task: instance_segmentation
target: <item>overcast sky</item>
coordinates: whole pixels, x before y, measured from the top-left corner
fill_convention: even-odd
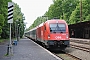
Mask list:
[[[22,13],[24,13],[25,19],[26,19],[25,22],[27,23],[26,27],[28,28],[34,21],[35,19],[36,21],[36,18],[44,15],[46,11],[48,11],[49,6],[54,2],[51,0],[11,0],[14,2],[18,4],[21,9]]]

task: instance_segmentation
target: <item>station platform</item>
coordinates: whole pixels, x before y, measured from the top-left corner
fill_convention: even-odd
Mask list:
[[[88,41],[89,43],[90,39],[86,39],[76,38],[70,38],[70,40],[77,40]]]
[[[13,46],[13,57],[12,55],[11,60],[63,60],[61,59],[50,52],[37,44],[31,40],[27,38],[23,38],[25,39],[21,39],[17,44],[18,45]]]

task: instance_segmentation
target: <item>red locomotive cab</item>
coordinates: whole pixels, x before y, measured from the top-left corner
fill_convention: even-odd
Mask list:
[[[68,46],[69,44],[69,36],[68,27],[67,23],[63,20],[49,20],[45,23],[44,28],[44,40],[48,43],[45,45],[51,45],[56,46],[54,45],[58,46],[56,45],[61,46],[59,45],[64,45]]]
[[[63,21],[58,20],[54,20],[54,21],[51,20],[44,25],[44,30],[46,30],[45,34],[44,32],[45,36],[48,36],[44,39],[47,40],[69,40],[69,36],[68,27],[65,21],[61,20]]]

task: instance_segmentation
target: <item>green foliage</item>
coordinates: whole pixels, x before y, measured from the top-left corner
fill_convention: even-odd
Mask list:
[[[82,10],[83,18],[83,22],[85,20],[86,21],[90,20],[89,16],[90,18],[90,0],[83,0],[82,3]]]
[[[0,0],[0,37],[3,38],[9,38],[9,31],[10,27],[8,22],[7,24],[8,11],[8,2],[11,2],[13,0]],[[15,23],[17,19],[18,21],[18,22],[20,29],[20,33],[22,34],[20,34],[22,38],[22,36],[24,32],[24,27],[25,29],[24,25],[25,26],[24,22],[25,18],[23,13],[21,12],[21,8],[18,8],[20,7],[16,4],[13,5],[15,5],[14,8],[14,14],[13,15],[14,19],[13,17],[14,22],[12,24],[12,34],[11,34],[13,39],[14,36],[15,38]]]
[[[86,0],[82,0],[82,21],[86,21],[90,20],[90,11],[89,13],[90,9],[90,3],[89,5],[90,1]],[[70,23],[68,24],[72,24],[76,23],[81,22],[80,19],[80,2],[76,7],[76,8],[72,13],[70,17]]]
[[[60,18],[60,14],[62,17],[62,12],[63,14],[62,10],[62,6],[61,3],[62,5],[62,0],[57,0],[53,2],[55,3],[53,4],[49,7],[49,9],[47,13],[46,11],[46,16],[50,17],[49,18],[49,19],[53,19],[55,17]]]
[[[29,30],[33,28],[46,21],[47,20],[43,17],[38,17],[34,22],[29,28],[30,29],[26,29]],[[38,23],[37,24],[37,22],[38,22]]]
[[[86,17],[85,21],[89,21],[88,20],[90,21],[90,15],[89,13]]]
[[[8,24],[7,24],[7,13],[9,12],[7,10],[9,9],[7,7],[8,6],[8,2],[10,2],[11,0],[0,0],[0,36],[2,38],[3,34],[6,33],[5,30],[7,30],[8,28],[7,26]],[[5,35],[4,37],[6,37]],[[6,27],[5,26],[6,26]],[[5,28],[5,29],[4,29]]]
[[[48,12],[46,12],[46,15],[49,17],[54,18],[55,17],[66,20],[67,22],[68,23],[69,23],[69,19],[72,12],[76,7],[79,2],[78,0],[54,0],[54,4],[52,4],[49,8]],[[51,13],[52,11],[52,15]]]
[[[24,26],[25,26],[24,20],[25,20],[24,14],[21,12],[21,8],[19,7],[20,6],[14,3],[14,12],[13,17],[14,15],[14,20],[12,28],[13,33],[12,31],[12,35],[14,35],[11,37],[15,37],[16,31],[15,32],[16,28],[17,26],[19,31],[19,27],[20,29],[20,37],[22,37],[24,33],[24,28],[25,30]],[[19,34],[19,33],[18,32],[18,34]]]
[[[72,13],[69,20],[69,24],[74,24],[80,22],[80,5],[76,6],[76,8],[73,12],[72,10]]]
[[[83,21],[87,21],[90,20],[90,0],[57,0],[53,0],[53,5],[52,3],[48,9],[48,11],[46,11],[46,13],[44,15],[48,16],[48,19],[53,19],[54,17],[58,17],[56,18],[67,20],[65,21],[69,24],[73,24],[78,23]],[[35,23],[31,24],[33,25],[29,27],[29,29],[33,28],[40,24],[42,20],[43,23],[45,21],[41,19],[43,18],[39,17],[33,22]],[[81,9],[82,13],[82,21],[80,21],[80,17],[81,19],[80,14],[80,6],[81,8],[80,4],[81,4],[80,2],[82,1],[82,10]]]
[[[4,26],[4,21],[5,21],[4,17],[1,13],[0,16],[0,33],[1,35],[3,24]]]

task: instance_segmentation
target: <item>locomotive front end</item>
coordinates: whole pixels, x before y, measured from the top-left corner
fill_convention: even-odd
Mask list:
[[[55,24],[55,22],[53,23],[49,23],[50,34],[48,36],[48,41],[47,42],[49,46],[56,47],[65,48],[69,46],[69,36],[68,27],[66,23],[62,20],[61,22],[59,19],[57,23],[57,20]]]

